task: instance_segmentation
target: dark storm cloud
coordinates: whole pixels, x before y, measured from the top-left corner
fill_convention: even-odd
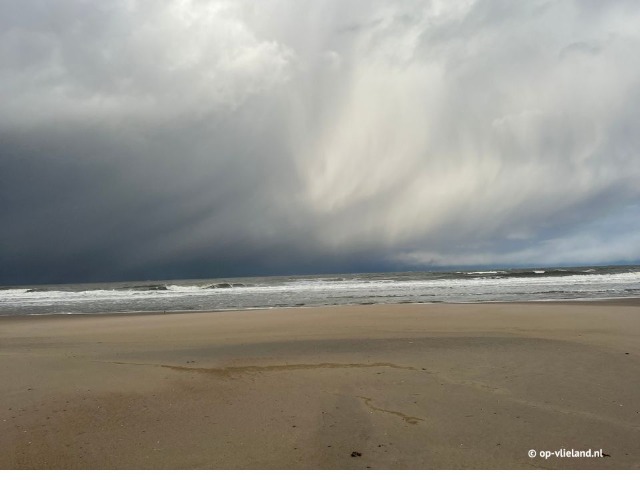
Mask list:
[[[0,6],[0,223],[0,283],[17,283],[202,276],[261,273],[418,268],[427,265],[630,262],[639,260],[640,150],[640,66],[630,60],[640,46],[640,8],[633,2],[521,2],[493,1],[427,2],[255,2],[144,1],[86,2],[68,0],[57,2],[3,2]]]

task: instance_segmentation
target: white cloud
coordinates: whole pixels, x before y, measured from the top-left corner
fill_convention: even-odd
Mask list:
[[[378,245],[391,248],[418,245],[443,253],[470,238],[495,244],[515,237],[544,238],[550,230],[561,230],[599,218],[638,195],[640,160],[627,149],[640,146],[630,131],[639,124],[640,109],[628,100],[638,96],[640,66],[624,59],[640,45],[640,35],[629,28],[640,16],[638,10],[623,11],[614,5],[591,23],[587,6],[539,1],[522,5],[499,2],[469,2],[462,7],[410,2],[401,4],[377,4],[356,24],[348,29],[349,37],[336,50],[341,59],[340,82],[318,76],[315,94],[324,100],[320,114],[311,101],[297,109],[295,121],[310,127],[297,137],[294,150],[309,210],[320,218],[328,233],[323,238],[332,249],[373,238]],[[587,54],[571,55],[582,42],[589,46]],[[500,255],[478,257],[497,262]],[[326,43],[334,38],[327,32]]]
[[[27,124],[53,120],[120,120],[130,117],[140,120],[160,120],[182,115],[196,117],[220,110],[228,112],[239,107],[250,97],[288,82],[293,55],[290,49],[271,39],[257,37],[242,18],[242,9],[232,1],[204,2],[196,0],[144,1],[128,0],[112,4],[93,5],[93,10],[86,11],[79,2],[70,2],[71,15],[63,19],[67,24],[60,28],[51,28],[45,19],[56,16],[56,5],[34,10],[33,15],[40,18],[45,27],[15,25],[0,36],[0,58],[10,60],[21,52],[38,51],[37,58],[23,65],[1,61],[9,67],[3,69],[0,84],[4,113],[1,121]]]

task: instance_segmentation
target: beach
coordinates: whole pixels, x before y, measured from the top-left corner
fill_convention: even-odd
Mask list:
[[[612,301],[516,303],[371,305],[185,313],[24,316],[0,316],[0,469],[17,469],[511,469],[639,469],[640,465],[640,303],[638,299]],[[604,457],[576,458],[565,453],[603,450]],[[557,456],[541,458],[540,451],[559,452]]]

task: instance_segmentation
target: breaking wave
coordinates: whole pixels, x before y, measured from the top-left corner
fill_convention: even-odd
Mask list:
[[[63,313],[88,313],[150,311],[193,311],[308,306],[389,303],[516,301],[640,297],[640,267],[598,267],[550,268],[538,268],[441,272],[417,272],[310,276],[298,277],[256,277],[240,279],[226,279],[129,282],[76,285],[49,285],[6,287],[0,288],[0,315]]]

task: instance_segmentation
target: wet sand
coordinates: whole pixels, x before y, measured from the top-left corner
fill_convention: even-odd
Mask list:
[[[215,313],[17,317],[0,317],[0,469],[46,468],[265,469],[581,468],[585,469],[640,468],[640,304],[636,299],[610,302],[458,305],[399,305],[285,309]],[[605,458],[528,458],[530,450],[604,450]]]

